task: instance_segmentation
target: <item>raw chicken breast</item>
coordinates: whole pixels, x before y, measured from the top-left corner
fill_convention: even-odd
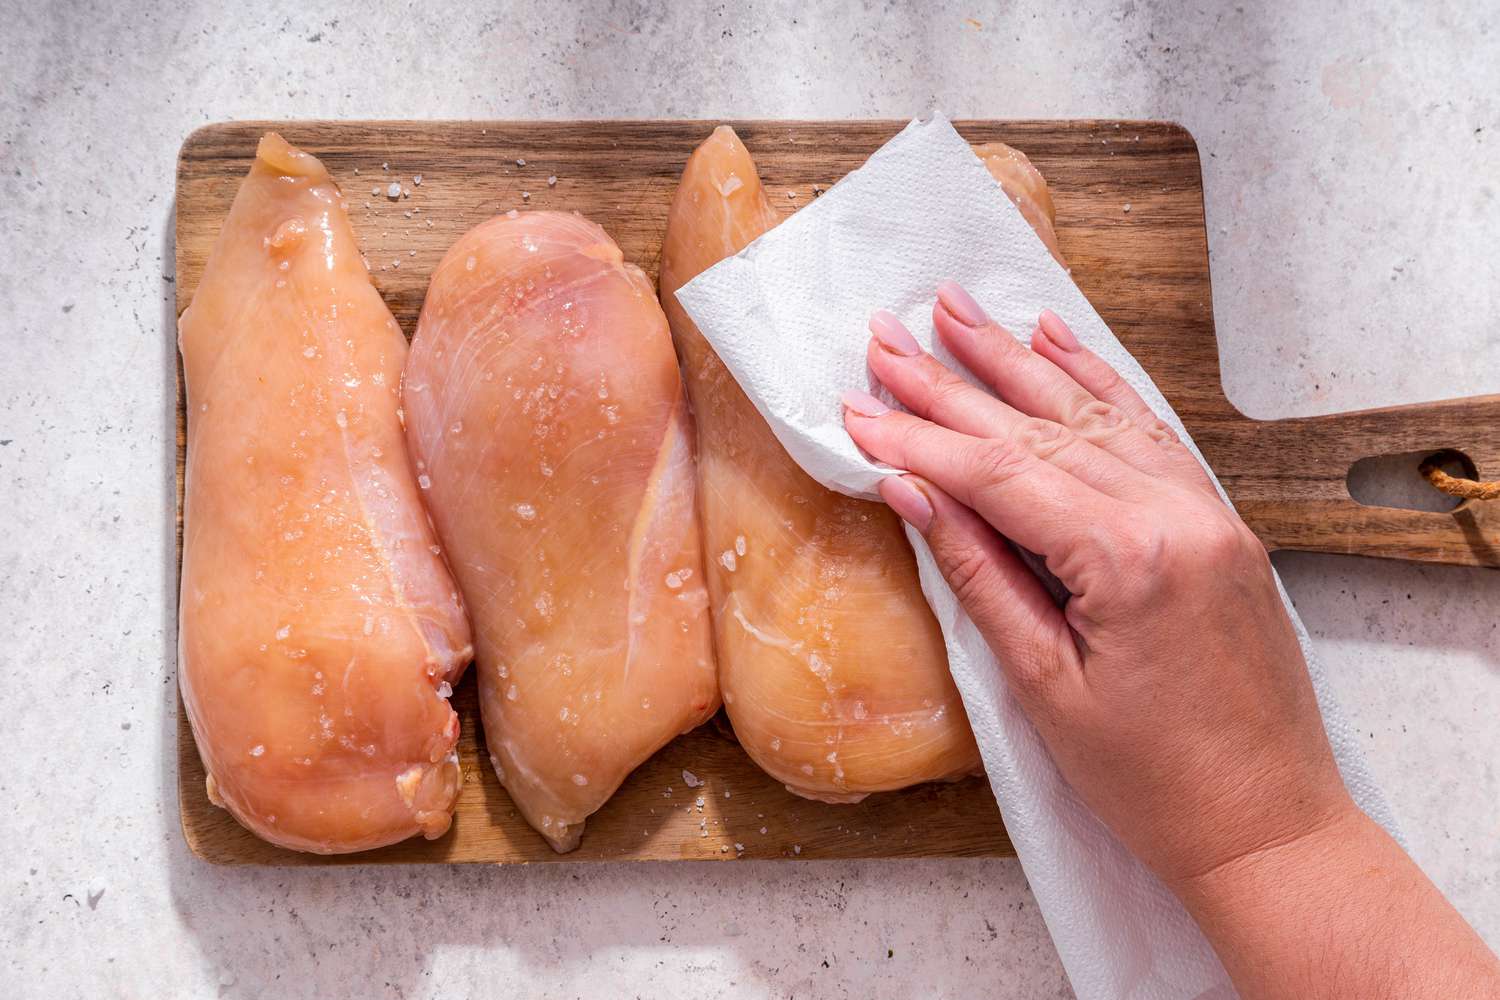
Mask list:
[[[718,705],[694,493],[691,429],[665,319],[649,282],[598,226],[575,214],[535,212],[494,218],[461,237],[434,273],[415,336],[403,390],[408,436],[432,513],[473,616],[485,736],[497,774],[526,819],[560,852],[577,847],[586,818],[605,803],[627,774],[673,737],[706,721]]]
[[[1058,262],[1067,267],[1059,247],[1054,227],[1055,210],[1046,181],[1025,154],[1001,142],[992,142],[975,146],[974,150],[988,170]]]
[[[180,614],[180,681],[186,707],[208,775],[209,796],[261,838],[292,849],[325,853],[356,851],[447,831],[461,777],[454,749],[459,723],[446,698],[471,656],[468,624],[414,482],[398,414],[398,385],[407,343],[366,273],[337,188],[319,162],[271,133],[261,140],[254,165],[237,194],[195,296],[179,322],[189,418]]]
[[[883,504],[859,501],[821,487],[795,464],[676,300],[676,289],[717,261],[740,250],[780,219],[768,202],[752,159],[733,131],[721,126],[691,155],[670,211],[661,265],[662,297],[687,380],[698,432],[698,477],[719,678],[726,708],[740,743],[759,766],[800,796],[836,802],[855,802],[872,792],[977,773],[981,764],[964,710],[949,674],[943,636],[920,590],[914,558],[896,516]]]

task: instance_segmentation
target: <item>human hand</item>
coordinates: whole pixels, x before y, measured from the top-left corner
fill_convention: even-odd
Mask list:
[[[1233,861],[1313,835],[1358,815],[1334,763],[1302,656],[1263,546],[1219,496],[1192,453],[1107,364],[1082,346],[1055,313],[1042,313],[1029,350],[999,326],[956,284],[943,284],[934,307],[934,326],[945,347],[1000,398],[973,387],[925,353],[891,313],[873,316],[868,361],[873,373],[911,413],[890,410],[863,391],[845,393],[846,427],[870,455],[913,474],[889,477],[880,485],[883,499],[926,537],[940,569],[990,646],[1065,778],[1132,851],[1176,889]],[[1039,554],[1072,595],[1060,609],[1005,539]]]

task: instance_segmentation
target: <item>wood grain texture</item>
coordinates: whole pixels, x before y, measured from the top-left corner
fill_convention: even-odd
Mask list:
[[[1002,140],[1028,153],[1055,194],[1058,236],[1080,287],[1174,406],[1247,520],[1268,546],[1500,567],[1500,505],[1465,504],[1447,515],[1361,506],[1349,497],[1344,478],[1355,459],[1382,454],[1453,447],[1466,453],[1484,476],[1500,474],[1500,395],[1291,421],[1255,422],[1236,412],[1222,391],[1213,323],[1200,165],[1195,142],[1178,126],[1156,122],[958,122],[971,142]],[[513,208],[578,210],[607,229],[629,259],[655,276],[669,202],[685,159],[717,122],[246,122],[207,126],[186,139],[177,164],[177,313],[189,304],[221,224],[263,132],[272,129],[322,160],[347,196],[352,222],[377,286],[408,336],[413,332],[429,274],[456,237],[483,219]],[[219,863],[528,862],[562,860],[995,856],[1012,854],[993,797],[980,778],[874,796],[855,806],[830,806],[793,797],[758,770],[735,745],[723,719],[675,741],[638,770],[588,824],[580,850],[560,858],[523,822],[486,763],[473,680],[466,677],[453,698],[464,729],[459,748],[465,780],[452,831],[435,842],[416,840],[356,856],[324,857],[287,852],[259,841],[206,799],[203,771],[184,712],[179,711],[178,765],[182,827],[194,853]],[[757,161],[774,203],[789,214],[858,165],[905,124],[892,121],[732,123]],[[178,546],[187,415],[178,375]],[[395,202],[384,193],[394,179],[411,192]],[[689,790],[684,769],[705,783]]]

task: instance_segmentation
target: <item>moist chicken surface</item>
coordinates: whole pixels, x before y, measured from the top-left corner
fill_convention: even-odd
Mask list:
[[[913,555],[895,515],[883,504],[860,501],[823,488],[796,465],[677,301],[675,291],[707,267],[740,250],[778,222],[749,153],[732,130],[721,126],[691,155],[671,207],[661,263],[661,291],[693,405],[698,437],[698,485],[722,697],[738,739],[758,765],[798,795],[834,802],[856,802],[870,793],[975,773],[980,767],[978,752],[948,666],[942,635],[920,589]]]
[[[560,852],[577,846],[586,818],[605,803],[627,774],[668,741],[711,717],[718,704],[697,513],[690,423],[666,321],[649,282],[600,227],[573,213],[529,212],[494,218],[461,237],[434,273],[415,336],[403,391],[408,433],[419,476],[473,618],[485,738],[497,774],[526,819]]]
[[[366,272],[337,188],[318,160],[268,133],[233,203],[194,297],[178,324],[189,412],[180,613],[180,684],[198,748],[208,773],[209,795],[258,836],[287,848],[324,853],[359,851],[422,834],[431,839],[447,831],[460,779],[455,747],[459,723],[446,698],[471,656],[468,623],[414,481],[398,414],[398,386],[408,345]]]

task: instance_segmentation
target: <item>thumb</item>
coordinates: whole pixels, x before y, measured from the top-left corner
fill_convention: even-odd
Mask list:
[[[1082,683],[1082,662],[1063,613],[1043,584],[1026,565],[1013,547],[975,512],[929,482],[914,475],[887,477],[878,486],[882,497],[894,511],[924,536],[940,572],[990,647],[1022,704],[1035,720],[1034,709],[1047,709],[1063,700]]]

